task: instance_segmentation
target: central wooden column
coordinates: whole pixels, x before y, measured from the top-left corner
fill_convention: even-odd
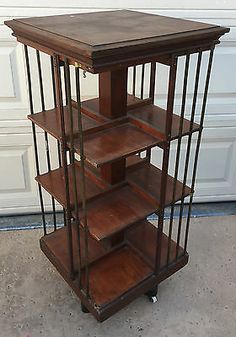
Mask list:
[[[109,72],[99,73],[99,110],[100,114],[110,119],[113,119],[125,116],[127,113],[127,78],[128,68],[122,68],[122,69]],[[125,174],[126,162],[125,158],[114,162],[110,164],[106,164],[101,167],[101,175],[104,180],[113,185],[122,181],[125,179]],[[107,243],[110,247],[114,246],[118,244],[124,240],[124,234],[125,233],[121,232],[111,237],[111,238]],[[122,137],[122,133],[120,136]]]
[[[126,115],[127,111],[127,76],[128,68],[123,68],[115,71],[100,73],[99,76],[99,110],[100,114],[110,119],[118,118]],[[110,164],[106,164],[101,167],[101,174],[102,178],[111,184],[115,184],[125,179],[125,159],[122,159]]]

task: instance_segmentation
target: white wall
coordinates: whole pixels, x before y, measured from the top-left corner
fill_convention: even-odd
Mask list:
[[[12,1],[1,0],[0,9],[0,210],[0,214],[31,212],[38,210],[37,188],[33,178],[35,174],[31,130],[31,126],[25,117],[28,113],[27,92],[22,47],[16,43],[9,29],[3,25],[4,20],[16,17],[36,16],[121,8],[135,9],[146,12],[179,17],[223,25],[231,28],[231,32],[223,37],[221,45],[217,47],[214,64],[206,118],[204,135],[201,153],[195,201],[236,200],[236,78],[235,74],[236,64],[236,1],[205,1],[201,0],[189,1],[185,0],[173,1],[150,1],[118,0],[114,2],[102,0],[98,1],[58,0],[55,5],[47,0],[35,1],[24,0]],[[87,79],[88,94],[93,95],[96,90],[91,79]],[[42,152],[44,145],[41,141]]]

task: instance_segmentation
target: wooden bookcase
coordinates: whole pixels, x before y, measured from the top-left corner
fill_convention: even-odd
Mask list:
[[[230,30],[218,26],[125,10],[116,11],[19,19],[6,22],[19,42],[24,44],[29,93],[30,113],[28,118],[32,121],[37,177],[44,230],[44,234],[40,241],[41,249],[81,300],[83,311],[89,311],[101,322],[139,296],[145,294],[151,299],[155,299],[158,284],[188,263],[187,243],[195,180],[214,48],[220,37]],[[81,102],[81,74],[86,71],[99,76],[99,97]],[[157,68],[161,64],[168,68],[168,87],[166,107],[155,105],[158,75]],[[180,58],[184,61],[180,113],[174,113],[175,90],[177,75],[177,65]],[[41,172],[37,141],[36,126],[44,130],[46,146],[47,172]],[[42,69],[42,54],[50,60],[47,75],[51,80],[52,107],[47,108],[45,102],[45,90]],[[46,225],[42,188],[51,195],[54,230],[50,232]],[[41,111],[35,111],[32,69],[32,57],[33,49],[38,77]],[[196,57],[193,97],[187,97],[188,76],[191,58],[194,53]],[[58,154],[58,167],[52,169],[48,137],[56,138]],[[200,76],[204,77],[204,90],[197,122],[195,117]],[[158,147],[163,155],[159,169],[151,163],[153,147]],[[57,227],[57,202],[64,208],[64,227]],[[170,145],[176,142],[174,173],[170,175]],[[181,143],[184,136],[186,140],[184,165],[180,168]],[[153,226],[146,218],[155,212],[158,218],[158,227]],[[169,223],[165,228],[164,213],[167,206],[171,208]],[[189,119],[185,118],[186,102],[192,98],[191,109],[188,113]],[[183,226],[184,202],[188,200],[188,213]],[[193,161],[191,179],[187,178],[191,159]],[[177,221],[174,221],[176,202],[179,202]],[[207,62],[207,66],[201,70],[203,56]],[[128,83],[132,83],[132,93],[127,91]],[[148,90],[143,84],[148,77]],[[139,78],[136,72],[141,69]]]

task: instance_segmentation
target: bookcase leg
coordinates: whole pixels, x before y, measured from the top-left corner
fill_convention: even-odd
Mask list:
[[[158,285],[155,286],[155,287],[151,289],[147,292],[144,294],[149,297],[156,296],[158,292]]]
[[[157,299],[158,289],[158,285],[155,286],[155,287],[151,289],[147,292],[144,294],[148,297],[149,301],[153,303],[157,302],[158,298]]]
[[[89,313],[89,311],[85,305],[81,302],[81,311],[84,313]]]

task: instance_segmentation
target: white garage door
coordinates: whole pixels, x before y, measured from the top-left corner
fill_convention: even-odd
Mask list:
[[[232,31],[222,39],[222,44],[216,48],[205,126],[203,141],[201,149],[195,201],[209,201],[236,200],[236,78],[235,74],[236,64],[236,1],[219,1],[212,0],[207,2],[202,0],[192,1],[183,0],[178,2],[178,9],[175,0],[168,1],[168,9],[166,1],[162,0],[158,1],[151,0],[147,1],[122,0],[114,2],[106,0],[94,1],[86,1],[68,0],[65,8],[65,1],[57,0],[57,7],[50,8],[47,0],[36,1],[22,0],[15,1],[1,0],[0,9],[0,214],[6,214],[34,212],[39,210],[36,185],[34,181],[35,171],[33,149],[30,123],[24,118],[28,113],[27,91],[22,47],[16,43],[9,29],[3,25],[4,20],[16,17],[48,15],[77,12],[84,12],[116,8],[126,8],[164,15],[174,16],[223,25],[230,27]],[[96,87],[92,79],[87,77],[87,96],[96,96]],[[44,144],[42,140],[39,151],[44,152]]]

